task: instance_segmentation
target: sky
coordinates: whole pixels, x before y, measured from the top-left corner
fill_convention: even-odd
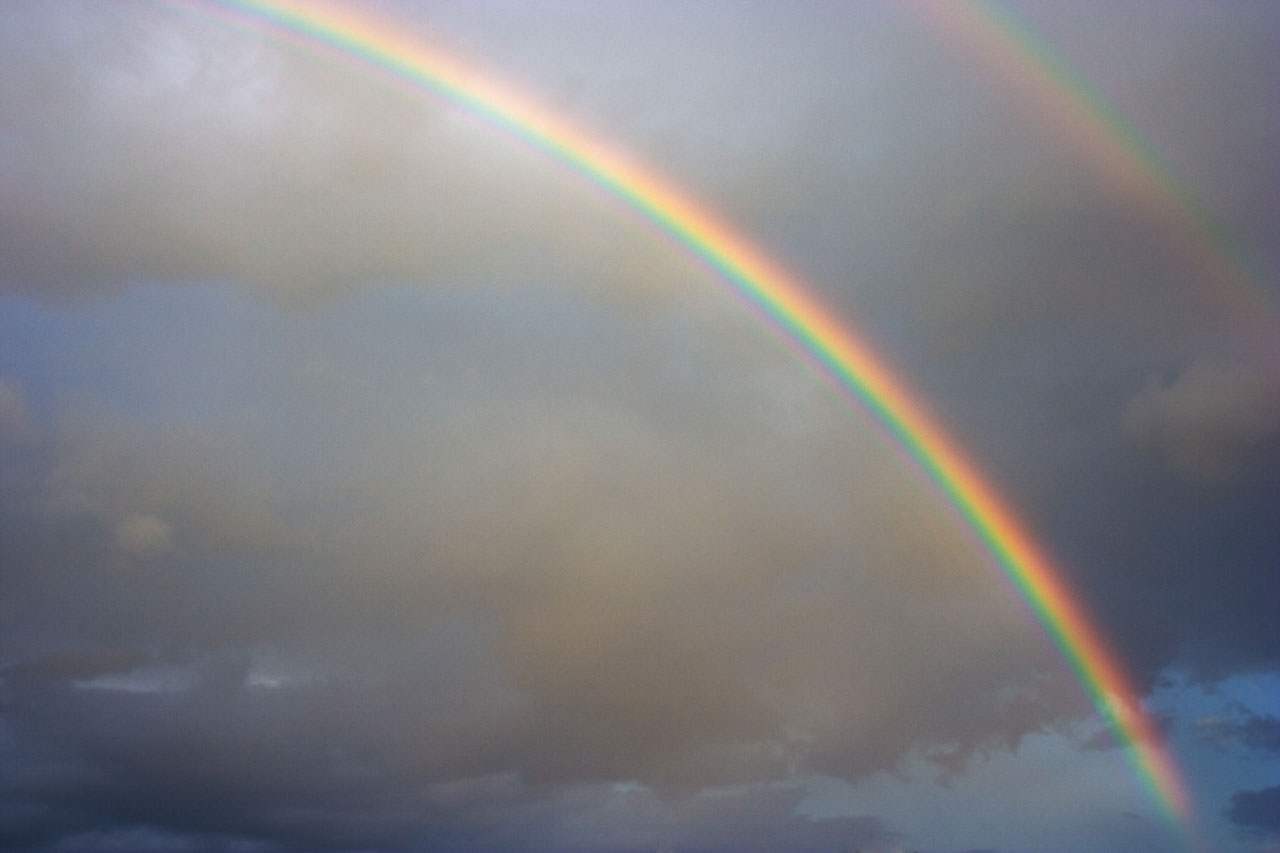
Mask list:
[[[960,9],[917,3],[582,0],[359,3],[360,12],[465,61],[665,176],[805,283],[812,296],[879,355],[973,461],[1051,559],[1142,698],[1189,790],[1193,818],[1170,821],[1041,624],[962,517],[880,424],[738,298],[707,265],[621,200],[466,107],[195,2],[11,0],[0,10],[0,848],[18,851],[883,851],[1035,853],[1280,850],[1280,284],[1280,6],[1271,2],[1041,2]],[[1072,104],[1108,118],[1102,137],[1082,131]],[[975,37],[963,21],[995,22],[996,46]],[[1057,87],[1035,88],[1035,62],[1056,69]]]

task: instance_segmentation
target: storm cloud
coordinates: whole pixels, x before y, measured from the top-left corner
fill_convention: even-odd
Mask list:
[[[10,849],[393,850],[1145,849],[1164,844],[1152,804],[1142,798],[1074,674],[965,522],[877,423],[724,292],[714,273],[615,199],[458,105],[185,4],[97,4],[10,2],[0,12],[0,774],[0,844]],[[1207,749],[1196,796],[1231,805],[1212,829],[1227,851],[1235,828],[1263,831],[1271,794],[1255,768],[1275,768],[1275,700],[1247,679],[1275,677],[1280,661],[1273,606],[1280,596],[1280,375],[1243,332],[1238,310],[1169,247],[1162,223],[1001,82],[998,68],[912,11],[852,4],[381,4],[371,11],[485,66],[668,174],[811,282],[819,299],[884,353],[1050,552],[1179,749]],[[1276,261],[1274,8],[1086,10],[1039,3],[1021,10],[1146,132],[1261,271]],[[1274,282],[1262,273],[1248,298],[1275,307]],[[1044,815],[1036,838],[1007,835],[1032,813]]]

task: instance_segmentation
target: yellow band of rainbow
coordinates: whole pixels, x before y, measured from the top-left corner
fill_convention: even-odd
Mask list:
[[[480,115],[608,190],[706,261],[737,294],[754,306],[889,430],[979,536],[1057,646],[1095,706],[1115,734],[1154,802],[1176,823],[1190,821],[1190,801],[1172,759],[1125,673],[1033,537],[905,386],[843,321],[812,298],[804,287],[729,226],[668,182],[609,146],[500,84],[389,24],[377,22],[367,11],[307,0],[199,0],[203,8],[272,29],[311,48],[325,48],[439,94]]]

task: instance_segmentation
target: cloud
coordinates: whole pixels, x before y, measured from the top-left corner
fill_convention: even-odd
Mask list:
[[[280,849],[278,845],[246,839],[205,834],[189,834],[170,832],[148,827],[95,829],[60,838],[46,849],[54,853],[84,851],[139,853],[154,851],[161,853],[271,853]]]
[[[620,366],[604,358],[575,373],[569,390],[554,394],[528,379],[560,360],[558,327],[541,328],[527,309],[494,332],[504,347],[452,355],[534,393],[497,395],[463,371],[438,376],[425,396],[412,369],[379,373],[390,351],[401,365],[442,363],[366,334],[369,308],[345,302],[298,317],[255,302],[250,322],[266,342],[248,380],[193,424],[188,397],[151,396],[161,415],[100,400],[59,404],[22,492],[11,496],[0,546],[6,570],[7,652],[17,667],[5,684],[5,719],[17,734],[5,764],[22,768],[8,797],[33,806],[9,824],[10,838],[79,838],[103,823],[306,847],[328,837],[356,846],[407,846],[415,836],[487,838],[505,803],[536,823],[574,790],[631,780],[652,790],[651,823],[680,829],[735,812],[737,799],[692,800],[704,786],[764,785],[794,770],[863,778],[926,746],[947,750],[952,771],[1036,728],[1086,711],[1063,670],[958,527],[865,426],[859,427],[797,366],[758,356],[722,372],[712,330],[699,324]],[[98,354],[131,382],[156,384],[126,356],[171,336],[189,346],[193,393],[202,399],[229,365],[218,320],[186,330],[148,322]],[[403,816],[425,788],[507,775],[518,782],[468,811]],[[768,819],[799,841],[874,830],[875,823],[812,823],[776,806]],[[140,650],[133,662],[58,670],[49,663],[95,647]],[[581,805],[581,838],[604,838],[600,816],[620,809],[603,793]],[[706,850],[740,846],[728,828],[697,830]],[[122,548],[164,571],[120,572]],[[629,312],[602,312],[601,325],[636,322]],[[379,308],[418,328],[397,300]],[[311,370],[317,350],[333,369]],[[52,792],[39,779],[63,772]],[[270,410],[272,421],[240,414]]]
[[[6,716],[19,738],[7,749],[3,795],[13,805],[0,825],[8,849],[103,848],[140,833],[203,849],[399,848],[427,844],[433,849],[634,850],[660,846],[705,850],[823,849],[892,839],[893,833],[871,817],[813,819],[795,814],[804,788],[754,785],[662,795],[633,783],[581,782],[561,787],[533,784],[514,772],[483,772],[485,741],[502,731],[486,715],[459,717],[431,696],[431,682],[405,657],[388,689],[372,689],[366,678],[269,687],[247,678],[243,661],[227,660],[199,666],[200,676],[178,688],[171,677],[74,685],[56,680],[127,668],[123,658],[94,665],[45,664],[42,682],[27,677],[6,681]]]
[[[1154,378],[1130,404],[1124,416],[1125,431],[1136,444],[1160,452],[1174,468],[1187,475],[1219,481],[1239,475],[1280,437],[1280,389],[1260,370],[1244,365],[1202,364],[1194,364],[1169,383]]]
[[[907,836],[873,815],[815,820],[801,815],[803,779],[816,773],[862,784],[908,768],[960,792],[974,767],[997,753],[1014,769],[984,790],[1013,790],[1024,777],[1015,751],[1035,732],[1100,766],[1114,756],[1079,750],[1091,711],[1068,669],[963,523],[886,438],[719,293],[707,274],[607,198],[466,113],[161,3],[104,13],[98,3],[12,3],[0,9],[0,289],[2,293],[0,595],[0,846],[231,849],[818,849],[895,844]],[[909,17],[859,4],[706,6],[449,4],[428,11],[447,36],[659,163],[822,288],[822,300],[869,332],[1055,559],[1141,688],[1175,665],[1217,676],[1277,661],[1274,622],[1276,389],[1239,351],[1231,322],[1200,312],[1190,271],[1170,270],[1158,229],[952,51],[924,38]],[[1254,135],[1224,119],[1231,146],[1222,209],[1272,240],[1272,123]],[[1241,711],[1196,729],[1215,744],[1272,755],[1274,717]],[[1224,69],[1237,76],[1273,59],[1265,28],[1228,21]],[[1185,64],[1164,68],[1161,51],[1115,51],[1170,88],[1204,77],[1197,39]],[[1055,780],[1055,757],[1025,803],[1073,788],[1047,809],[1070,825],[1092,776]],[[1226,88],[1273,110],[1272,86]],[[1225,15],[1204,22],[1155,16],[1186,38]],[[1172,487],[1152,457],[1186,474]],[[1201,146],[1196,127],[1172,134]]]
[[[171,549],[174,545],[172,530],[161,518],[153,515],[131,514],[118,524],[115,531],[115,546],[124,553],[132,556],[143,557],[158,555]]]
[[[1257,714],[1241,703],[1233,701],[1222,715],[1201,718],[1195,721],[1195,734],[1198,739],[1210,743],[1223,750],[1240,748],[1265,755],[1280,755],[1280,718],[1267,714]]]
[[[27,602],[29,624],[198,648],[276,643],[290,649],[328,632],[341,645],[371,631],[395,644],[436,629],[447,613],[473,614],[486,629],[459,635],[455,652],[433,652],[465,694],[468,680],[447,661],[455,654],[523,698],[499,743],[530,778],[580,779],[616,775],[678,785],[756,777],[807,754],[841,773],[860,774],[891,765],[919,736],[958,744],[1026,730],[1063,711],[1025,667],[1044,660],[1011,651],[1007,638],[1030,630],[974,556],[956,556],[964,535],[921,508],[926,497],[883,461],[850,459],[864,493],[851,495],[836,467],[807,484],[749,449],[772,434],[746,430],[742,446],[717,448],[680,435],[677,426],[606,405],[561,400],[513,405],[475,401],[451,418],[437,418],[429,445],[411,427],[353,457],[350,470],[380,473],[374,480],[313,468],[341,513],[307,505],[299,483],[260,487],[261,470],[237,443],[222,448],[197,434],[162,432],[117,416],[73,417],[43,480],[56,499],[26,501],[24,535],[7,540],[15,602]],[[941,699],[964,685],[1008,680],[1029,680],[1027,694],[959,705]],[[823,433],[794,434],[781,431],[801,471],[820,468]],[[103,570],[121,553],[166,559],[165,573],[140,575]],[[312,663],[325,672],[346,654],[334,648]],[[760,478],[778,479],[778,490],[754,488]],[[854,748],[845,745],[849,731],[864,731]],[[861,650],[853,666],[840,648]],[[400,470],[384,477],[382,456]],[[371,411],[351,424],[377,423]],[[901,528],[901,539],[874,534]]]
[[[1238,791],[1232,795],[1230,804],[1223,814],[1246,836],[1255,838],[1272,839],[1280,836],[1280,785],[1252,791]]]
[[[0,376],[0,434],[5,442],[20,444],[29,444],[39,439],[39,431],[36,420],[27,403],[21,385],[13,379]]]
[[[145,650],[136,648],[95,647],[79,649],[62,649],[46,653],[34,659],[12,664],[0,670],[0,677],[25,681],[38,680],[85,680],[104,675],[133,671],[151,661],[153,656]]]
[[[137,281],[236,282],[284,303],[308,303],[358,287],[389,282],[451,287],[478,282],[572,281],[603,296],[649,298],[688,276],[689,263],[663,240],[616,213],[616,206],[583,180],[565,180],[563,170],[439,100],[404,95],[360,73],[293,52],[205,18],[162,7],[133,7],[127,15],[104,15],[87,3],[49,12],[21,3],[5,5],[10,37],[0,103],[6,116],[5,153],[0,166],[8,191],[0,208],[0,286],[55,299]]]
[[[559,787],[533,786],[511,773],[441,777],[443,769],[420,768],[407,778],[373,725],[353,727],[347,716],[367,704],[357,691],[319,689],[326,702],[286,689],[239,689],[202,690],[185,699],[155,693],[84,690],[44,701],[44,709],[71,715],[43,727],[78,746],[78,753],[27,754],[5,778],[9,801],[23,801],[56,771],[59,784],[37,800],[40,807],[16,811],[2,828],[10,848],[61,849],[80,843],[97,848],[126,837],[163,838],[199,849],[349,849],[392,848],[557,850],[561,851],[671,849],[716,851],[788,849],[823,850],[891,842],[897,834],[872,817],[812,818],[795,813],[804,788],[752,785],[663,796],[636,784],[593,783]],[[145,738],[130,726],[142,719],[153,729]],[[219,698],[217,711],[200,711],[202,701]],[[422,735],[431,738],[433,723],[428,719]],[[317,726],[326,730],[325,741],[316,741]],[[299,720],[309,731],[298,734]]]

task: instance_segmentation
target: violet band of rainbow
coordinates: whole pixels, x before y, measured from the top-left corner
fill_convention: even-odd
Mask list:
[[[1114,733],[1152,801],[1176,824],[1190,825],[1191,803],[1174,761],[1123,668],[1035,539],[905,385],[842,320],[813,298],[806,287],[718,217],[671,184],[623,154],[496,81],[364,11],[319,2],[288,0],[171,0],[270,31],[309,48],[330,52],[434,92],[481,116],[612,193],[701,258],[720,275],[722,280],[888,430],[975,532],[1058,649],[1101,716]]]

